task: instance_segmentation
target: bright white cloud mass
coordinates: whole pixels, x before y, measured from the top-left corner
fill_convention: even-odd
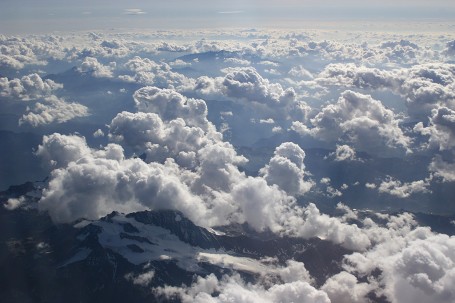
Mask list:
[[[136,0],[126,6],[115,1],[104,13],[87,1],[75,4],[71,13],[52,1],[45,1],[39,12],[53,13],[48,22],[64,30],[60,17],[73,23],[77,12],[96,29],[96,18],[103,19],[117,14],[118,20],[131,20],[131,30],[117,30],[120,21],[112,21],[112,29],[63,32],[39,35],[11,35],[21,18],[39,24],[40,16],[25,18],[29,10],[15,11],[18,20],[4,17],[20,5],[7,0],[8,5],[0,4],[0,24],[9,26],[0,36],[0,83],[1,189],[29,181],[44,180],[35,194],[2,192],[2,212],[37,211],[58,226],[87,225],[101,226],[97,239],[110,249],[109,254],[125,253],[116,241],[108,242],[102,235],[116,232],[111,218],[123,213],[122,225],[132,224],[130,215],[139,211],[172,210],[179,214],[174,221],[186,220],[228,238],[235,232],[259,238],[309,242],[294,249],[310,254],[316,243],[328,243],[340,257],[329,262],[333,269],[318,277],[314,273],[318,265],[300,261],[283,252],[270,257],[265,247],[263,255],[244,249],[245,258],[231,250],[188,248],[176,242],[146,262],[148,247],[160,246],[170,236],[160,228],[157,243],[148,240],[145,227],[133,237],[122,232],[121,241],[140,241],[144,246],[127,245],[141,257],[124,259],[142,267],[119,278],[157,299],[185,302],[400,302],[455,302],[455,224],[450,224],[455,214],[455,36],[452,22],[436,29],[432,23],[420,32],[337,29],[284,29],[278,21],[295,6],[296,15],[310,6],[318,14],[338,20],[335,12],[321,12],[322,5],[315,0],[302,3],[265,1],[260,9],[258,1],[209,4],[199,12],[201,20],[247,24],[245,17],[263,16],[260,22],[270,25],[270,19],[278,22],[276,27],[217,28],[194,30],[133,29],[135,25],[149,24],[161,11],[183,23],[182,10],[189,9],[188,16],[199,14],[185,2],[173,11],[171,5],[152,1],[156,6]],[[352,0],[339,9],[353,16],[392,11],[392,1],[374,5]],[[439,7],[454,11],[454,4],[437,0],[432,9],[422,0],[406,16],[432,16]],[[192,278],[183,283],[165,284],[160,261],[178,274],[187,269]],[[68,264],[81,261],[90,254],[82,248]],[[181,261],[174,257],[186,248],[190,251]],[[396,11],[403,11],[411,2],[405,1]],[[18,243],[7,247],[20,252]]]

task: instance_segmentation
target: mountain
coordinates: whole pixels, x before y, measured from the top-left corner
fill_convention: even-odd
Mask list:
[[[347,250],[341,247],[319,239],[306,240],[269,234],[258,234],[246,225],[230,226],[217,231],[197,226],[179,212],[170,210],[145,211],[128,214],[114,212],[98,220],[79,220],[71,224],[54,224],[46,213],[39,213],[36,206],[37,197],[35,185],[31,182],[20,186],[12,187],[7,191],[0,193],[2,205],[10,198],[25,195],[26,201],[13,211],[0,207],[0,241],[0,296],[3,302],[153,302],[158,300],[151,289],[157,286],[191,284],[196,274],[202,276],[213,273],[219,277],[237,271],[246,281],[253,281],[280,266],[284,266],[289,259],[302,262],[315,279],[317,285],[322,285],[327,277],[341,271],[340,263]]]
[[[46,213],[40,213],[37,209],[37,202],[44,182],[28,182],[0,193],[0,201],[3,205],[11,198],[25,197],[20,206],[12,210],[0,207],[0,296],[3,302],[168,302],[175,300],[155,296],[154,288],[161,286],[177,286],[192,284],[196,276],[206,276],[213,273],[219,278],[226,274],[238,273],[245,281],[256,282],[266,276],[276,276],[278,268],[284,268],[289,260],[302,262],[314,280],[315,287],[321,287],[328,278],[342,271],[343,256],[352,252],[340,246],[318,238],[308,239],[280,236],[267,232],[258,233],[246,224],[219,227],[214,229],[197,226],[180,212],[172,210],[143,211],[129,214],[114,212],[98,220],[79,219],[71,224],[54,224]],[[414,216],[421,224],[453,233],[453,217],[419,213]],[[387,302],[382,298],[378,298],[370,293],[371,302]],[[367,277],[358,277],[360,281]],[[362,212],[366,217],[369,212]]]

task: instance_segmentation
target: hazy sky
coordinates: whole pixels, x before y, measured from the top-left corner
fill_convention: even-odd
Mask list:
[[[310,20],[333,21],[375,20],[379,21],[398,20],[433,20],[442,21],[453,20],[455,15],[455,1],[449,0],[428,1],[424,0],[384,0],[372,3],[368,1],[354,0],[341,1],[331,0],[288,0],[280,1],[262,0],[233,1],[171,0],[164,1],[148,0],[121,1],[117,0],[77,1],[49,0],[36,1],[30,0],[1,0],[0,5],[0,33],[20,33],[62,30],[77,30],[138,27],[145,28],[229,27],[236,26],[264,26],[294,24]]]

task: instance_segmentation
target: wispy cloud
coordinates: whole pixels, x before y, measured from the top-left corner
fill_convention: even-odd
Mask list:
[[[245,12],[241,10],[235,10],[233,11],[223,11],[217,12],[220,14],[241,14]]]
[[[125,9],[124,11],[124,14],[131,15],[142,15],[147,13],[141,9],[133,8],[129,9]]]

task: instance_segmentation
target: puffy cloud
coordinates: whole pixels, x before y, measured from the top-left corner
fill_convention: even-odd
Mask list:
[[[290,195],[301,195],[309,191],[312,185],[312,182],[304,181],[305,173],[305,166],[303,162],[305,157],[305,152],[297,145],[291,142],[286,142],[277,147],[274,153],[274,155],[266,166],[260,170],[260,174],[266,179],[269,184],[276,184],[280,188]]]
[[[193,80],[179,73],[173,71],[170,65],[164,62],[157,63],[147,58],[143,58],[136,56],[127,61],[124,65],[128,71],[134,72],[134,75],[122,75],[118,77],[124,81],[135,82],[146,85],[153,85],[163,87],[170,87],[170,88],[183,86],[184,87],[194,85]],[[181,65],[183,61],[176,60],[174,64],[178,63]]]
[[[145,272],[138,275],[135,275],[131,273],[126,275],[125,276],[126,279],[131,281],[134,283],[132,284],[139,285],[145,287],[150,284],[155,274],[155,271],[153,270],[149,270]]]
[[[187,126],[184,120],[180,118],[166,122],[161,120],[160,116],[154,113],[147,113],[141,112],[135,113],[125,112],[121,112],[114,118],[109,126],[109,135],[111,139],[117,142],[122,142],[140,152],[149,149],[151,153],[153,148],[156,150],[157,156],[161,152],[166,154],[166,157],[171,156],[175,157],[181,152],[194,152],[201,148],[203,144],[207,144],[207,140],[205,132],[200,127],[195,127]]]
[[[161,164],[155,163],[147,164],[139,159],[124,159],[123,150],[120,146],[111,143],[102,150],[95,151],[91,150],[76,161],[69,162],[66,167],[56,169],[52,171],[48,187],[43,190],[43,195],[39,203],[40,210],[47,210],[55,222],[70,222],[79,218],[96,219],[115,210],[128,213],[135,211],[147,209],[179,209],[194,222],[201,223],[201,215],[207,215],[208,211],[201,200],[190,192],[189,188],[180,179],[180,172],[177,166],[171,161]],[[77,150],[73,155],[70,150],[67,156],[61,162],[67,161],[78,156]],[[54,142],[55,150],[64,149],[60,141]],[[65,140],[73,140],[79,143],[84,139],[75,139],[70,136]],[[81,149],[87,150],[88,148],[85,143]],[[49,153],[56,154],[53,149]]]
[[[154,61],[147,58],[142,58],[138,56],[136,56],[130,59],[124,64],[127,69],[134,72],[144,72],[151,71],[155,69],[158,69],[160,65],[155,62]]]
[[[325,303],[330,303],[330,299],[328,298],[327,294],[316,289],[306,282],[300,281],[274,285],[268,289],[259,284],[246,284],[238,275],[230,276],[224,276],[221,280],[217,279],[215,275],[211,274],[204,278],[198,277],[195,283],[188,287],[161,287],[154,290],[156,294],[165,296],[169,298],[177,296],[183,302],[211,302],[215,303],[220,302],[237,302],[241,303],[245,302],[254,303],[252,302],[276,303],[280,302]]]
[[[324,186],[326,191],[326,195],[331,198],[337,197],[338,196],[342,196],[342,194],[338,189],[334,188],[331,184],[331,179],[327,177],[323,177],[320,181],[320,184]]]
[[[380,44],[379,48],[385,51],[384,57],[388,60],[392,62],[403,63],[408,63],[416,62],[418,56],[419,50],[419,46],[407,40],[402,39],[399,41],[386,41]]]
[[[293,67],[289,70],[288,75],[292,76],[294,78],[308,80],[313,79],[313,76],[311,72],[310,72],[301,65],[300,65]]]
[[[298,121],[294,121],[292,129],[303,135],[309,135],[317,139],[331,143],[350,143],[357,149],[373,153],[386,151],[389,152],[403,151],[410,152],[409,145],[411,141],[409,137],[405,136],[399,125],[399,121],[393,112],[385,107],[380,101],[374,100],[371,96],[358,93],[349,90],[342,93],[341,96],[335,104],[330,104],[324,107],[315,117],[311,119],[312,129]]]
[[[41,157],[45,164],[51,167],[59,168],[67,166],[71,162],[77,161],[86,155],[90,154],[90,150],[83,137],[62,135],[58,133],[44,136],[43,139],[42,144],[38,146],[36,154]]]
[[[425,119],[431,112],[431,110],[440,106],[446,106],[451,108],[455,108],[455,96],[453,92],[455,83],[455,65],[444,63],[432,63],[420,64],[407,68],[398,68],[391,70],[385,70],[363,66],[359,66],[353,63],[336,63],[327,65],[314,81],[320,85],[325,86],[330,85],[354,87],[373,90],[386,89],[402,96],[407,107],[408,113],[412,118],[421,120]],[[308,81],[309,85],[314,82]]]
[[[9,198],[2,206],[8,210],[14,210],[22,206],[26,200],[25,196],[21,196],[18,198]]]
[[[436,177],[440,177],[444,182],[454,182],[455,180],[455,163],[448,162],[443,159],[440,155],[436,155],[432,160],[432,161],[429,166],[429,171],[433,173]]]
[[[161,41],[159,46],[157,48],[158,51],[167,52],[188,52],[192,50],[192,47],[189,45],[180,45],[176,43],[172,43],[165,41]]]
[[[169,65],[173,67],[174,68],[182,68],[187,67],[192,65],[192,63],[190,62],[186,62],[180,59],[176,59],[176,60],[169,63]]]
[[[138,158],[125,159],[122,147],[116,144],[110,144],[100,149],[90,149],[82,137],[56,134],[43,137],[43,143],[38,148],[37,152],[53,169],[48,187],[44,190],[38,208],[48,211],[55,222],[70,222],[80,218],[97,219],[115,210],[127,213],[144,209],[177,209],[197,224],[203,226],[223,225],[233,223],[247,223],[256,230],[261,231],[269,230],[275,233],[304,238],[320,237],[342,245],[350,249],[365,250],[371,243],[357,226],[347,224],[338,219],[320,213],[313,203],[304,208],[298,206],[295,199],[274,185],[270,186],[262,177],[248,177],[238,169],[237,165],[246,159],[237,155],[232,146],[226,142],[210,142],[195,153],[196,165],[191,171],[177,164],[171,157],[161,163],[154,162],[146,163]],[[284,155],[289,154],[287,159],[297,162],[303,161],[303,154],[288,144],[279,149],[277,154]]]
[[[234,178],[242,175],[233,164],[228,164],[226,156],[221,156],[220,148],[208,153],[207,148],[200,150],[200,171],[196,173],[182,169],[170,158],[162,164],[156,162],[146,163],[139,158],[125,159],[122,147],[116,144],[109,144],[105,148],[97,150],[89,149],[83,137],[55,134],[43,137],[43,144],[39,146],[37,152],[53,169],[48,187],[43,191],[43,196],[40,201],[40,209],[49,211],[52,218],[58,222],[70,222],[78,218],[96,219],[115,210],[127,213],[144,209],[175,209],[181,211],[194,222],[203,226],[226,224],[228,218],[238,211],[238,203],[230,199],[205,197],[198,186],[198,182],[202,182],[202,188],[210,193],[222,195],[218,184],[224,180],[219,175],[226,175],[228,189]],[[233,162],[239,160],[234,151],[226,142],[224,148]],[[239,218],[240,214],[234,217]]]
[[[317,237],[331,241],[338,244],[342,244],[346,248],[359,251],[365,250],[372,244],[366,233],[356,225],[345,224],[340,219],[323,214],[321,214],[318,208],[311,202],[303,211],[303,221],[295,222],[295,226],[298,235],[307,238]]]
[[[224,59],[224,62],[232,65],[247,66],[251,65],[251,62],[247,60],[243,59],[235,58],[228,58]]]
[[[9,68],[16,69],[16,70],[24,68],[24,63],[15,58],[11,56],[3,55],[5,54],[0,54],[0,66]]]
[[[63,85],[55,82],[49,79],[42,79],[38,74],[34,73],[35,74],[26,75],[19,79],[15,78],[16,79],[9,80],[5,77],[0,78],[0,96],[4,97],[17,99],[22,100],[27,100],[43,98],[43,97],[50,96],[54,91],[63,87]]]
[[[452,150],[455,146],[455,110],[450,109],[446,107],[441,107],[432,110],[432,115],[430,118],[430,122],[429,126],[425,127],[421,121],[414,127],[414,131],[421,133],[423,135],[429,136],[429,142],[430,146],[434,146],[442,151],[447,150]]]
[[[290,232],[294,232],[295,227],[293,225],[290,230],[285,227],[286,220],[298,220],[297,215],[291,208],[294,202],[292,198],[288,197],[285,193],[279,190],[275,187],[271,187],[262,179],[249,177],[234,185],[232,192],[232,197],[234,201],[238,201],[239,207],[241,208],[244,219],[247,222],[256,230],[263,231],[268,229],[276,233]]]
[[[400,223],[396,221],[397,225],[393,226],[390,222],[386,231],[389,235],[371,250],[362,255],[357,253],[347,256],[347,268],[363,275],[370,275],[370,281],[379,287],[374,291],[380,295],[385,295],[390,302],[449,302],[454,300],[455,296],[452,285],[454,277],[454,266],[455,256],[452,252],[455,244],[455,238],[447,235],[432,233],[428,228],[420,227],[413,229],[409,227],[409,223]],[[372,273],[378,270],[382,273],[373,279]],[[400,226],[405,230],[399,231]]]
[[[314,282],[310,274],[305,267],[304,263],[292,260],[288,260],[285,267],[279,267],[273,272],[281,278],[283,282],[288,283],[292,282],[301,281],[307,282],[311,284]]]
[[[445,182],[450,182],[455,181],[455,174],[452,172],[455,165],[453,162],[453,157],[455,150],[455,111],[446,107],[441,107],[432,110],[432,115],[428,126],[426,126],[421,122],[415,125],[414,131],[428,137],[427,147],[431,149],[435,149],[439,151],[448,153],[444,158],[440,155],[435,155],[429,166],[429,171],[434,174],[434,176],[439,177]]]
[[[89,114],[87,107],[78,103],[74,102],[69,103],[54,96],[44,98],[43,102],[37,102],[31,107],[27,107],[27,112],[19,119],[19,124],[29,124],[35,127],[41,125],[49,124],[54,122],[59,123],[63,123],[78,117],[83,117]]]
[[[168,121],[180,118],[184,119],[187,125],[192,126],[197,126],[206,131],[213,126],[207,119],[207,105],[203,100],[197,99],[187,98],[175,91],[170,89],[162,89],[155,87],[147,86],[136,91],[133,96],[137,107],[139,111],[146,112],[157,113],[163,121]]]
[[[407,70],[402,71],[403,84],[400,87],[400,91],[405,97],[409,115],[417,118],[424,119],[431,114],[432,110],[441,107],[448,107],[455,110],[455,65],[443,63],[430,63],[428,64],[416,65]]]
[[[19,120],[19,124],[29,124],[34,127],[55,122],[62,123],[77,117],[88,116],[88,108],[78,103],[73,102],[69,103],[60,98],[52,94],[57,90],[63,88],[63,85],[55,82],[49,79],[42,79],[37,73],[23,76],[21,79],[16,78],[8,81],[8,78],[0,78],[0,96],[12,100],[18,100],[27,101],[34,104],[27,107],[26,111]],[[41,100],[38,102],[31,102],[33,100]]]
[[[233,216],[234,221],[247,222],[258,230],[269,229],[281,231],[282,218],[275,218],[274,207],[281,212],[285,210],[282,204],[291,199],[276,188],[269,187],[263,179],[246,178],[238,169],[237,165],[246,162],[245,158],[238,156],[231,144],[221,141],[221,135],[213,131],[213,127],[206,119],[205,103],[201,100],[187,99],[173,91],[148,87],[143,93],[140,89],[135,95],[136,101],[141,100],[137,108],[159,113],[132,113],[124,112],[117,115],[109,126],[111,139],[121,142],[138,150],[145,150],[147,157],[147,161],[163,161],[170,156],[180,165],[195,171],[190,187],[193,193],[211,196],[212,209],[224,223],[228,216]],[[256,202],[262,205],[264,217],[260,217],[250,204]],[[302,165],[303,170],[303,156],[298,154],[287,156]],[[264,192],[269,193],[268,200],[263,196]],[[204,110],[192,110],[193,106]],[[197,126],[190,125],[202,125],[207,131]],[[231,215],[239,209],[241,213]],[[195,116],[191,114],[196,112],[200,117]],[[251,184],[254,188],[248,189]],[[148,96],[146,100],[142,95]],[[137,96],[139,91],[141,98]]]
[[[98,58],[90,57],[85,57],[78,70],[81,73],[86,73],[94,76],[99,78],[101,77],[105,77],[109,78],[113,77],[113,70],[116,66],[115,62],[111,62],[110,66],[106,66],[100,63],[97,59]]]
[[[204,162],[209,161],[214,161],[219,157],[219,162],[216,167],[219,169],[227,163],[243,163],[244,159],[237,156],[235,151],[231,145],[227,143],[218,144],[221,140],[221,134],[213,131],[206,132],[199,127],[187,125],[185,121],[181,118],[164,122],[156,113],[145,113],[141,112],[137,113],[121,112],[114,118],[109,126],[110,132],[109,137],[116,142],[121,142],[139,152],[145,152],[148,161],[157,161],[161,162],[170,157],[175,159],[179,165],[189,168],[194,168]],[[230,161],[223,155],[226,150],[233,157],[229,157]],[[212,149],[213,151],[207,152]]]
[[[320,60],[324,62],[359,62],[366,65],[379,65],[398,66],[404,64],[414,64],[432,59],[438,55],[407,40],[395,41],[387,41],[391,37],[385,35],[373,38],[382,43],[371,43],[368,38],[362,41],[351,41],[351,43],[340,41],[339,37],[329,40],[325,39],[320,41],[309,40],[305,41],[300,41],[291,38],[288,42],[288,46],[286,50],[289,56],[310,58]],[[269,48],[266,52],[270,52]],[[276,49],[275,53],[279,52]]]
[[[374,289],[374,285],[366,283],[359,283],[357,278],[353,275],[344,271],[329,278],[321,288],[325,292],[326,292],[332,303],[357,303],[368,302],[367,295],[370,292]]]
[[[0,66],[3,67],[19,70],[31,65],[41,66],[45,66],[50,58],[53,59],[60,59],[64,57],[64,49],[61,44],[61,39],[53,35],[49,35],[45,37],[28,37],[28,38],[0,36]]]
[[[386,180],[381,182],[377,190],[381,193],[387,193],[394,196],[401,198],[407,198],[413,194],[418,193],[427,193],[432,192],[428,188],[430,185],[428,180],[421,180],[410,182],[403,183],[400,181],[390,177]]]
[[[331,153],[330,156],[333,156],[335,161],[339,162],[340,161],[352,161],[357,160],[356,155],[356,153],[354,149],[347,145],[337,145],[336,148],[335,152]]]
[[[262,113],[262,116],[275,117],[282,119],[293,117],[296,119],[304,119],[308,110],[308,106],[304,102],[299,100],[297,95],[293,88],[284,89],[279,83],[271,83],[268,79],[264,78],[252,67],[244,67],[240,68],[228,68],[223,71],[227,74],[223,77],[212,78],[205,76],[199,77],[193,87],[185,88],[198,93],[202,96],[213,98],[227,98],[240,103],[245,106],[254,108],[256,113]]]
[[[93,137],[97,138],[102,137],[105,135],[103,131],[100,129],[96,130],[93,134]]]
[[[109,138],[117,143],[95,149],[90,148],[81,136],[45,135],[36,153],[54,170],[39,205],[40,210],[47,210],[56,222],[68,222],[82,217],[99,218],[114,210],[128,212],[145,209],[169,208],[179,210],[198,225],[209,226],[246,222],[259,231],[270,230],[278,234],[305,238],[320,237],[357,252],[345,255],[344,271],[328,278],[319,291],[312,286],[312,280],[302,263],[289,260],[286,267],[270,266],[270,274],[279,277],[276,286],[254,282],[246,283],[236,276],[198,278],[192,286],[162,288],[156,291],[162,294],[178,294],[184,302],[367,302],[372,291],[392,302],[454,302],[454,238],[433,233],[427,228],[418,228],[410,214],[389,215],[379,214],[366,218],[343,206],[338,209],[347,212],[340,218],[322,214],[313,203],[303,208],[292,196],[306,191],[311,184],[305,181],[305,154],[301,148],[289,142],[280,145],[258,177],[250,177],[238,167],[246,161],[214,128],[207,118],[207,107],[204,101],[185,97],[175,91],[236,101],[248,115],[266,126],[288,128],[279,120],[284,117],[294,120],[294,130],[329,143],[336,151],[330,155],[336,161],[356,160],[356,149],[388,155],[396,150],[407,150],[412,142],[401,130],[399,117],[371,97],[348,91],[335,104],[327,105],[305,126],[308,106],[299,99],[300,92],[284,86],[293,81],[265,79],[255,68],[232,68],[223,70],[224,76],[213,78],[206,76],[193,80],[171,70],[176,65],[133,56],[139,54],[166,51],[182,52],[227,50],[247,54],[249,58],[265,58],[286,64],[261,62],[283,74],[292,66],[286,77],[307,81],[301,83],[325,86],[354,87],[364,90],[387,89],[402,96],[412,119],[422,121],[413,130],[428,137],[429,146],[439,150],[441,156],[435,156],[429,167],[432,176],[451,182],[455,180],[455,166],[449,159],[454,147],[454,66],[446,63],[418,64],[428,52],[427,62],[434,59],[429,48],[406,41],[387,42],[382,35],[372,37],[385,43],[377,45],[325,41],[315,42],[306,34],[303,39],[274,39],[279,33],[245,33],[263,41],[227,42],[201,40],[191,44],[186,38],[181,41],[144,43],[117,40],[122,34],[91,35],[89,43],[80,37],[63,45],[58,37],[7,38],[0,36],[0,66],[18,69],[37,64],[43,64],[51,58],[85,58],[80,68],[96,76],[113,76],[113,66],[101,65],[102,58],[125,56],[118,68],[126,69],[123,80],[169,88],[144,87],[133,94],[139,113],[120,112],[109,125]],[[18,79],[0,78],[1,97],[36,101],[21,120],[34,125],[67,120],[88,113],[82,105],[66,102],[51,95],[63,86],[34,74]],[[406,182],[390,178],[378,184],[366,183],[368,187],[403,198],[428,190],[429,180]],[[126,278],[139,285],[148,285],[153,279],[153,270]],[[186,37],[184,32],[152,33],[147,38],[170,40]],[[146,160],[125,158],[124,147],[146,154]],[[322,184],[333,197],[338,193],[327,178]],[[222,58],[221,64],[248,64],[244,60]],[[6,207],[21,206],[21,198],[8,200]],[[441,54],[452,55],[453,42]],[[305,56],[305,68],[297,66],[302,62],[300,56]],[[357,63],[327,64],[341,61]],[[340,88],[328,87],[328,93]],[[43,71],[54,72],[51,66]],[[187,65],[177,60],[179,66]]]
[[[226,96],[238,99],[245,99],[254,102],[263,103],[271,105],[280,104],[286,104],[293,101],[295,97],[295,92],[291,89],[283,90],[280,84],[274,84],[265,79],[253,68],[231,68],[224,78],[222,83]]]
[[[210,188],[217,191],[221,190],[229,193],[235,185],[245,178],[245,175],[239,171],[237,165],[246,163],[247,159],[242,156],[239,156],[232,145],[227,142],[220,142],[218,141],[207,145],[200,149],[197,153],[199,161],[199,167],[196,169],[199,176],[195,184],[196,187],[205,188]],[[237,205],[236,201],[233,205]]]
[[[134,53],[135,49],[138,45],[137,43],[133,43],[122,40],[117,37],[113,38],[109,37],[106,40],[105,37],[110,35],[102,34],[98,35],[91,33],[89,35],[90,41],[82,41],[82,45],[75,45],[73,43],[70,56],[72,59],[79,58],[79,59],[88,57],[95,58],[123,58],[128,56]]]
[[[341,63],[333,63],[326,66],[323,71],[319,74],[315,80],[318,83],[322,85],[330,85],[351,86],[366,89],[370,89],[393,88],[397,87],[400,83],[394,73],[389,71],[381,70],[377,68],[372,68],[364,66],[358,66],[353,63],[349,63],[345,64]]]

